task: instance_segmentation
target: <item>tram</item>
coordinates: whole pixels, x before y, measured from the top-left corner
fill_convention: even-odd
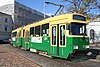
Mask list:
[[[89,49],[89,38],[86,33],[86,23],[87,25],[86,17],[83,15],[75,13],[71,14],[65,14],[59,15],[45,19],[41,21],[27,25],[16,29],[12,31],[11,38],[12,38],[11,40],[11,44],[12,44],[18,47],[22,47],[26,50],[29,50],[35,52],[42,52],[49,56],[63,58],[68,58],[68,56],[76,52],[77,51],[81,51],[81,50],[83,51]]]

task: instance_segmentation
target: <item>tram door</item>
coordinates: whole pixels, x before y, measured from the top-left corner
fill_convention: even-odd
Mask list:
[[[17,32],[17,42],[16,40],[18,48],[20,45],[21,47],[21,30]]]
[[[51,33],[51,48],[50,48],[51,54],[55,56],[56,55],[56,56],[60,56],[61,54],[60,54],[63,50],[61,49],[61,45],[63,47],[63,44],[65,44],[65,33],[62,32],[65,31],[65,25],[62,25],[61,24],[59,25],[58,23],[57,25],[53,25],[51,26],[51,30],[52,30],[51,32],[53,33]],[[64,37],[63,37],[64,34]],[[63,44],[62,44],[63,43]]]
[[[29,31],[27,30],[26,29],[25,36],[25,43],[28,43],[29,42],[28,38],[29,36]]]

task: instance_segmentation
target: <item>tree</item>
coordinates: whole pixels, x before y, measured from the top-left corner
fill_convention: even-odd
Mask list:
[[[96,0],[63,0],[64,2],[68,2],[69,3],[69,7],[67,8],[67,12],[70,13],[74,13],[74,12],[86,15],[88,18],[91,18],[96,16],[93,14],[93,10],[99,10],[100,9],[99,2]],[[94,12],[95,14],[95,11]]]

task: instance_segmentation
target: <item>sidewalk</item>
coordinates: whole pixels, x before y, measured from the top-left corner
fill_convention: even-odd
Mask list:
[[[90,49],[99,49],[100,51],[100,44],[90,44],[89,47],[90,45]]]

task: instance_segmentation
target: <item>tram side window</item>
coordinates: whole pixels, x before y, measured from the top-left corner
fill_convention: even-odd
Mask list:
[[[56,39],[57,35],[56,36],[57,31],[56,33],[57,28],[58,27],[54,26],[52,28],[52,45],[56,45],[57,41],[56,43]]]
[[[30,36],[34,36],[34,27],[33,27],[31,28],[30,29]]]
[[[23,30],[23,38],[25,35],[25,30]]]
[[[40,26],[36,26],[35,29],[35,36],[40,36]]]
[[[65,45],[65,25],[61,25],[60,28],[60,45]]]
[[[13,32],[12,35],[12,37],[16,37],[17,33],[18,32]]]
[[[48,36],[49,34],[49,23],[42,25],[42,36]]]

